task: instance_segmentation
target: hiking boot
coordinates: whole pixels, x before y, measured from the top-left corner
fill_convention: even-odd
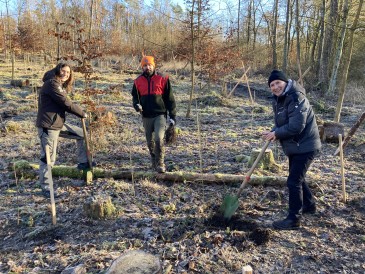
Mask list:
[[[77,165],[77,169],[81,170],[85,170],[90,169],[90,166],[88,162],[84,163],[78,163]],[[96,165],[96,163],[94,162],[92,162],[92,167],[95,167]]]
[[[284,230],[294,230],[299,228],[300,226],[300,222],[299,220],[295,220],[287,218],[286,219],[279,221],[274,221],[273,224],[272,224],[275,229]]]
[[[165,173],[166,171],[165,165],[163,164],[161,164],[157,166],[156,171],[159,173]]]
[[[302,209],[302,214],[315,214],[316,212],[316,205],[314,204],[308,207],[304,207],[304,205]]]

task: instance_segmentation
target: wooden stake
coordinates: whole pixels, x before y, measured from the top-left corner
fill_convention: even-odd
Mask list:
[[[52,224],[55,225],[56,225],[56,209],[54,195],[54,190],[52,174],[52,170],[50,156],[50,149],[48,144],[47,143],[45,147],[47,166],[47,171],[49,176],[51,176],[51,178],[49,181],[50,196],[51,202],[51,206]]]
[[[250,67],[249,67],[246,72],[245,68],[243,64],[244,72],[245,70],[244,74],[245,78],[249,93],[251,104],[255,103],[254,102],[254,99],[253,99],[249,83],[249,79],[248,78],[247,73],[250,69]]]
[[[245,80],[245,77],[247,77],[247,73],[250,69],[250,66],[246,71],[244,67],[243,67],[244,72],[243,74],[236,84],[229,93],[227,97],[230,98],[233,94],[234,91],[239,84]]]
[[[346,203],[347,201],[346,186],[345,182],[344,167],[343,146],[342,148],[342,135],[340,134],[338,135],[339,139],[339,144],[340,154],[341,172],[342,190],[343,202]]]

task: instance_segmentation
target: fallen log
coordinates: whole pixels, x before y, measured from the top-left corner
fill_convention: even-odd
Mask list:
[[[106,170],[98,168],[93,168],[93,177],[96,178],[130,179],[140,179],[147,178],[153,180],[180,182],[190,182],[213,183],[241,184],[245,178],[245,175],[210,173],[197,173],[181,171],[162,173],[158,173],[150,171],[113,170]],[[25,178],[30,178],[34,179],[35,172],[39,169],[39,165],[22,160],[17,162],[12,163],[12,167],[8,169],[11,171],[15,169],[17,174]],[[54,178],[59,177],[65,177],[77,179],[83,179],[84,173],[75,167],[61,166],[52,166],[52,175]],[[278,176],[266,176],[260,177],[256,176],[252,176],[250,180],[250,185],[259,185],[284,186],[286,183],[286,177]]]

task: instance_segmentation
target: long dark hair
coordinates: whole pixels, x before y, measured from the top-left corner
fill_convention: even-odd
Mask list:
[[[58,64],[57,65],[54,69],[55,77],[58,78],[61,76],[61,72],[62,68],[67,67],[71,68],[70,69],[70,75],[67,81],[62,84],[63,88],[65,88],[66,91],[69,92],[72,90],[72,86],[74,81],[73,71],[71,65],[67,64],[69,63],[62,62]]]

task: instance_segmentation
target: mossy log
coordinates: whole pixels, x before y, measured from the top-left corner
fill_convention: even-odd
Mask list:
[[[105,170],[98,168],[93,168],[93,177],[96,178],[130,179],[138,179],[147,178],[153,180],[180,182],[192,182],[215,183],[241,184],[245,178],[245,175],[210,173],[196,173],[183,171],[169,172],[162,174],[150,171],[140,171],[120,170]],[[63,166],[54,166],[52,169],[53,178],[60,177],[66,177],[78,179],[84,179],[84,173],[75,167]],[[286,177],[278,176],[266,176],[260,177],[256,176],[252,176],[250,180],[251,185],[286,185]],[[14,163],[17,174],[22,174],[23,178],[34,178],[34,175],[39,167],[39,165],[30,163],[24,164],[27,162],[22,160]],[[20,161],[21,165],[17,165]]]

